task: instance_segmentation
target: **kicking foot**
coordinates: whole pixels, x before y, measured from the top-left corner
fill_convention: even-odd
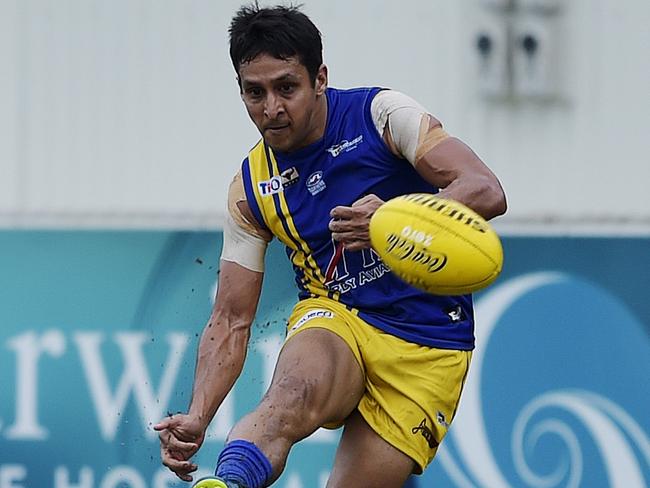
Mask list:
[[[198,480],[191,488],[241,488],[240,485],[227,483],[219,478],[213,477],[208,477]]]

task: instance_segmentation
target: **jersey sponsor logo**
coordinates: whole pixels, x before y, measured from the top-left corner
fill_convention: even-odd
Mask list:
[[[291,327],[290,332],[298,329],[304,325],[307,322],[315,318],[325,318],[330,319],[334,317],[333,312],[323,309],[316,309],[310,311],[305,314]]]
[[[318,171],[311,174],[307,180],[307,187],[312,196],[316,195],[325,189],[326,187],[325,181],[323,179],[323,171]]]
[[[436,448],[439,444],[437,440],[436,440],[432,431],[429,427],[426,422],[426,418],[423,418],[419,425],[412,428],[411,430],[414,435],[419,433],[423,436],[427,443],[430,448],[432,449]]]
[[[284,189],[296,183],[299,178],[299,174],[296,167],[291,167],[281,172],[281,179],[282,185]]]
[[[371,248],[362,249],[361,251],[352,253],[351,259],[356,260],[356,263],[351,263],[353,270],[358,270],[351,273],[348,268],[348,257],[345,248],[332,239],[332,245],[333,253],[326,270],[325,276],[326,278],[325,285],[328,290],[335,291],[343,294],[372,282],[380,278],[386,274],[390,273],[390,269],[382,262],[378,254]],[[356,268],[361,264],[362,269]],[[360,257],[361,263],[358,263]]]
[[[445,415],[441,411],[437,411],[437,414],[436,419],[438,423],[439,424],[445,428],[449,429],[449,423],[446,419]]]
[[[326,149],[333,157],[337,157],[343,152],[348,152],[353,150],[357,148],[359,144],[363,142],[363,135],[359,135],[351,141],[343,140],[337,144],[330,147]]]
[[[454,308],[446,310],[445,312],[449,317],[452,322],[460,322],[463,318],[463,313],[462,309],[460,305],[458,305],[454,307]]]
[[[269,196],[280,192],[284,189],[282,180],[282,176],[273,176],[271,179],[263,181],[258,182],[258,186],[261,196]]]

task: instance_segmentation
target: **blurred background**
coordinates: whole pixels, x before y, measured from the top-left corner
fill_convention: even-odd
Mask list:
[[[228,53],[227,28],[240,0],[0,0],[0,488],[33,487],[132,488],[182,486],[159,465],[158,444],[150,426],[167,413],[185,410],[190,396],[196,345],[216,288],[227,185],[258,136],[242,105]],[[457,419],[435,462],[411,487],[644,487],[650,485],[650,182],[650,28],[650,4],[645,0],[356,0],[304,0],[304,10],[321,30],[332,87],[377,85],[398,89],[416,98],[455,135],[466,141],[499,176],[508,195],[509,211],[493,223],[502,236],[506,260],[503,274],[493,286],[477,295],[477,350]],[[198,460],[204,472],[210,472],[228,429],[264,394],[284,333],[284,322],[296,296],[289,264],[277,242],[268,252],[265,286],[245,372],[215,419]],[[339,433],[323,431],[295,447],[279,488],[324,487]]]

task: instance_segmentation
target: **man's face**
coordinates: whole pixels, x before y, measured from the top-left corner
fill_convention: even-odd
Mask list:
[[[239,75],[242,97],[249,115],[267,143],[272,149],[283,152],[292,152],[316,141],[322,137],[325,129],[327,109],[324,94],[327,83],[327,68],[321,65],[314,85],[310,80],[306,67],[299,62],[298,58],[292,57],[285,60],[275,58],[267,54],[261,54],[249,62],[240,64]]]

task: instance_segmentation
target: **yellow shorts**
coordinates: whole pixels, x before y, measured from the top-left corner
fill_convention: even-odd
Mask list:
[[[312,328],[322,328],[332,331],[346,342],[360,365],[365,377],[365,392],[358,406],[358,410],[373,430],[390,444],[416,461],[416,473],[421,473],[432,460],[454,417],[471,359],[471,351],[438,349],[411,343],[384,332],[368,324],[358,317],[356,310],[349,310],[338,302],[324,297],[301,300],[294,308],[288,324],[287,340],[302,331]],[[340,427],[328,425],[329,429]]]

